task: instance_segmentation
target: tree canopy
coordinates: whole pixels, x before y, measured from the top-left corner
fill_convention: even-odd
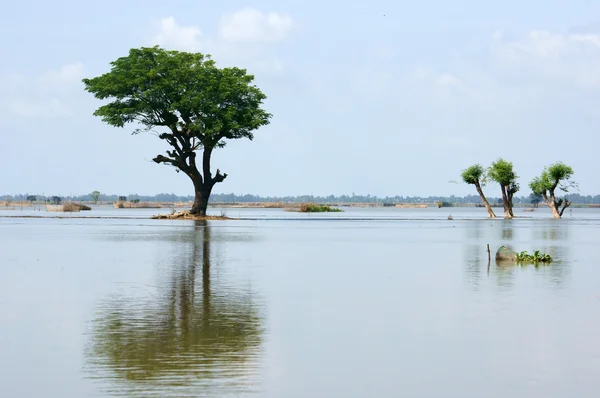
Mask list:
[[[204,215],[209,196],[214,185],[228,177],[219,171],[212,177],[210,161],[212,149],[225,146],[225,139],[253,138],[253,132],[260,127],[268,124],[272,115],[260,108],[266,97],[253,83],[254,76],[247,74],[246,70],[235,67],[218,68],[209,55],[166,50],[156,46],[129,50],[129,55],[111,62],[112,68],[109,72],[97,77],[83,80],[86,90],[99,99],[108,99],[112,101],[100,107],[93,113],[111,126],[122,127],[131,122],[139,126],[134,132],[156,131],[159,138],[167,142],[172,149],[153,158],[155,162],[173,166],[182,171],[193,180],[196,198],[192,212]],[[196,164],[196,153],[200,149],[203,153],[201,166]]]
[[[505,212],[505,218],[510,218],[514,216],[513,211],[513,195],[520,190],[519,184],[516,181],[518,177],[514,171],[512,162],[507,161],[501,158],[499,158],[490,165],[488,173],[489,177],[500,185],[502,194],[502,198]]]
[[[570,180],[574,173],[572,168],[561,162],[557,162],[544,169],[541,175],[532,179],[529,185],[534,194],[541,195],[552,211],[555,218],[560,218],[567,207],[571,205],[570,201],[566,199],[556,199],[556,188],[564,192],[568,192],[569,188],[578,186],[575,182]]]
[[[469,167],[462,172],[461,176],[464,182],[472,185],[476,184],[480,184],[485,185],[485,179],[486,173],[484,168],[480,164],[476,164]]]
[[[561,162],[557,162],[545,168],[541,175],[532,179],[529,185],[534,194],[541,195],[548,194],[551,190],[552,192],[557,188],[568,193],[568,189],[572,184],[561,185],[561,182],[570,180],[574,172],[572,168]]]

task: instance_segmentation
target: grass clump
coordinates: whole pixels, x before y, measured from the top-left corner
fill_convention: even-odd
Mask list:
[[[343,210],[333,207],[325,205],[320,205],[312,203],[303,203],[300,207],[300,212],[307,212],[311,213],[316,212],[342,212]]]
[[[547,264],[553,261],[552,257],[548,254],[542,253],[540,251],[536,250],[533,254],[529,254],[526,250],[516,254],[516,259],[518,263],[532,263],[534,264],[543,263]]]

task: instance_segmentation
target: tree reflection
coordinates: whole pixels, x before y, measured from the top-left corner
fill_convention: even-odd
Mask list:
[[[501,231],[503,241],[504,240],[513,240],[514,236],[513,220],[505,220],[504,219],[503,224]]]
[[[154,394],[157,387],[167,388],[157,396],[173,395],[180,396],[186,395],[181,388],[206,384],[217,379],[234,388],[241,388],[243,379],[252,373],[261,339],[262,320],[250,296],[227,286],[211,287],[211,230],[207,222],[197,222],[194,228],[185,232],[186,237],[165,237],[170,241],[177,240],[178,255],[173,260],[166,288],[156,296],[142,302],[137,298],[111,299],[103,306],[94,323],[91,346],[87,353],[88,359],[93,371],[108,370],[112,373],[111,379],[127,382],[129,389],[144,390],[152,386]],[[118,387],[114,385],[109,389],[120,394]],[[187,246],[187,250],[181,250],[181,246]]]
[[[482,268],[482,255],[487,256],[484,244],[482,242],[483,233],[482,232],[482,223],[478,222],[475,222],[467,226],[466,231],[467,240],[470,244],[465,246],[465,251],[464,255],[465,267],[464,271],[467,283],[469,287],[476,291],[480,289],[480,285]],[[485,263],[487,266],[487,257],[485,259]]]

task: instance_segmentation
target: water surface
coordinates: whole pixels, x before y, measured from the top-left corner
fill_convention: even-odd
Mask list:
[[[206,396],[211,397],[363,397],[367,396],[422,397],[593,397],[600,388],[600,345],[595,343],[600,331],[600,271],[597,266],[600,210],[576,209],[562,220],[552,220],[548,212],[525,213],[529,217],[511,221],[486,219],[482,209],[350,209],[343,214],[305,215],[274,209],[227,209],[229,215],[243,220],[198,222],[141,219],[157,210],[119,209],[123,219],[48,219],[0,218],[0,397]],[[518,250],[543,250],[557,259],[551,266],[488,266],[486,246],[509,245]]]

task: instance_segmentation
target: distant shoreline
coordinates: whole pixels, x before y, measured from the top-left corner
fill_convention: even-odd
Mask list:
[[[440,206],[438,203],[411,203],[359,202],[324,202],[316,201],[312,203],[319,205],[326,205],[334,207],[382,208],[408,208],[412,209],[439,208],[483,208],[483,205],[479,203],[445,203]],[[103,201],[96,203],[89,201],[76,201],[75,203],[79,205],[86,205],[94,208],[108,206],[120,209],[184,209],[192,207],[192,202],[170,202],[164,201],[158,202],[143,202],[135,203],[127,202],[123,207],[119,202]],[[208,208],[257,208],[298,209],[302,203],[276,202],[209,202]],[[0,201],[0,211],[5,210],[15,210],[25,208],[30,208],[38,210],[46,210],[50,203],[22,201]],[[515,204],[514,208],[530,209],[531,212],[538,208],[542,209],[549,207],[544,203],[540,203],[537,207],[531,204]],[[600,204],[574,204],[570,207],[577,208],[600,208]],[[492,204],[492,208],[503,208],[502,204]]]

